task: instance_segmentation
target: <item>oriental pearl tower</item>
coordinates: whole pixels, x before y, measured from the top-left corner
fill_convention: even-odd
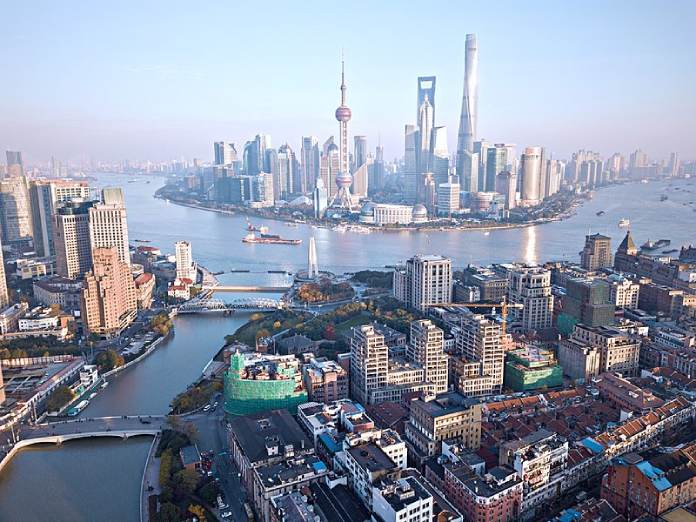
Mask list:
[[[350,191],[350,187],[352,183],[352,176],[349,170],[348,143],[348,122],[351,118],[352,114],[351,110],[346,104],[346,92],[347,88],[345,84],[344,63],[342,60],[341,105],[336,109],[335,116],[339,123],[339,134],[340,138],[339,155],[339,171],[336,177],[336,181],[337,191],[332,202],[332,207],[342,208],[351,211],[353,208],[353,203]]]

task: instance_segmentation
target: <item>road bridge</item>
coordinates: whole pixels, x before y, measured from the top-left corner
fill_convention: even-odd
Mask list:
[[[177,309],[178,314],[218,313],[231,313],[237,311],[272,311],[285,308],[285,303],[279,300],[266,298],[251,298],[237,299],[230,301],[223,301],[219,299],[207,298],[202,299],[195,299],[180,305]]]
[[[255,286],[233,285],[219,285],[207,286],[205,285],[201,287],[202,291],[217,292],[243,292],[266,293],[285,293],[293,287],[291,285],[281,286]]]

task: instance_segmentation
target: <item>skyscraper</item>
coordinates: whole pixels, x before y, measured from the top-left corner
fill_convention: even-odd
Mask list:
[[[302,137],[300,166],[302,174],[300,192],[305,193],[315,186],[316,180],[320,174],[320,152],[317,138],[313,136]]]
[[[196,279],[196,267],[193,261],[191,244],[187,241],[176,241],[175,247],[176,275],[177,279],[188,279],[195,283]]]
[[[316,185],[313,194],[314,218],[320,219],[324,217],[325,212],[328,205],[328,193],[325,186],[322,178],[321,177],[316,180]]]
[[[281,197],[285,198],[296,192],[295,188],[296,174],[296,161],[295,154],[287,143],[278,148],[278,184],[280,188],[280,193]]]
[[[330,201],[332,201],[337,191],[336,180],[340,167],[339,147],[335,144],[333,136],[327,139],[323,145],[320,163],[320,175]]]
[[[430,305],[446,303],[451,302],[452,290],[452,282],[451,259],[438,255],[417,255],[407,260],[405,269],[396,271],[394,275],[394,295],[411,307],[425,312]]]
[[[137,304],[135,284],[128,264],[122,261],[116,247],[108,248],[95,248],[92,253],[93,259],[93,269],[85,275],[81,303],[81,315],[84,327],[87,332],[106,337],[110,337],[119,333],[131,323],[136,316]]]
[[[383,335],[375,331],[373,325],[364,325],[353,328],[351,339],[351,353],[350,372],[351,394],[353,399],[363,404],[372,404],[371,391],[388,386],[388,368],[389,364],[388,349]]]
[[[509,171],[503,171],[496,176],[496,187],[495,191],[504,196],[504,204],[505,210],[510,210],[516,208],[516,197],[517,175]]]
[[[478,314],[467,314],[461,317],[461,326],[454,331],[457,351],[463,359],[452,363],[456,376],[455,385],[459,392],[468,396],[481,396],[499,392],[502,388],[504,377],[505,354],[501,324],[492,317]],[[459,371],[458,366],[463,367]]]
[[[460,165],[464,166],[463,157],[465,151],[474,152],[473,145],[476,138],[477,119],[478,109],[478,52],[476,36],[473,34],[466,34],[465,69],[463,95],[458,137],[457,154],[457,174],[462,180],[464,176]]]
[[[367,196],[368,186],[369,168],[373,159],[368,157],[367,148],[367,140],[366,136],[354,136],[353,171],[353,181],[351,189],[351,193],[355,197],[363,198]]]
[[[89,218],[89,210],[95,203],[91,202],[70,202],[58,209],[55,217],[54,238],[53,242],[56,256],[56,272],[61,276],[72,279],[80,279],[92,266],[92,259]]]
[[[407,199],[411,199],[415,200],[416,196],[418,181],[418,166],[417,162],[418,136],[418,131],[416,126],[408,124],[405,127],[405,143],[403,173],[403,187],[404,195]]]
[[[431,143],[434,120],[434,111],[426,92],[423,102],[419,108],[418,129],[417,165],[418,173],[421,174],[430,171],[430,161]]]
[[[214,143],[214,155],[215,165],[230,165],[237,160],[237,152],[235,144],[231,142],[220,141]]]
[[[337,192],[331,205],[352,211],[353,203],[350,191],[350,187],[352,183],[352,177],[349,168],[348,133],[348,123],[351,119],[352,113],[351,109],[346,104],[346,95],[347,87],[345,83],[344,64],[342,60],[341,89],[341,105],[335,110],[335,116],[339,124],[339,171],[336,177]]]
[[[4,310],[4,309],[9,303],[9,297],[6,278],[4,263],[4,258],[2,250],[2,245],[0,240],[0,311]],[[0,379],[0,388],[2,384]]]
[[[130,257],[127,220],[125,202],[121,188],[110,187],[102,189],[102,201],[89,208],[90,241],[92,249],[116,247],[120,260],[130,266]]]
[[[445,126],[437,126],[432,129],[431,149],[429,171],[433,173],[433,177],[436,185],[447,182],[449,174],[449,156],[447,138],[447,130]]]
[[[541,147],[527,147],[521,157],[521,162],[520,169],[522,178],[521,183],[522,187],[521,194],[522,205],[531,206],[538,204],[540,201],[540,185],[542,161],[542,151]]]
[[[509,286],[508,295],[510,303],[521,304],[522,308],[512,308],[512,314],[516,322],[519,322],[523,331],[544,329],[552,326],[554,297],[551,292],[551,274],[549,270],[539,267],[518,267],[511,270],[509,274]]]
[[[2,225],[2,235],[4,243],[30,243],[33,237],[33,228],[29,190],[26,177],[22,174],[10,176],[0,180],[0,221]]]
[[[9,177],[20,176],[24,174],[22,155],[20,151],[6,151],[7,167],[7,173]]]
[[[62,180],[48,181],[37,180],[31,183],[30,190],[34,244],[34,248],[39,256],[50,256],[55,255],[53,228],[58,207],[69,201],[81,201],[89,199],[90,191],[87,182]]]
[[[435,117],[435,100],[436,76],[420,76],[417,80],[418,87],[417,96],[417,106],[416,121],[418,121],[420,117],[420,108],[426,97],[427,97],[432,108],[433,118],[433,122]]]
[[[507,170],[508,160],[508,149],[505,144],[499,143],[487,149],[487,156],[484,185],[478,187],[478,191],[482,192],[486,191],[491,192],[495,191],[495,186],[496,178],[498,174]]]

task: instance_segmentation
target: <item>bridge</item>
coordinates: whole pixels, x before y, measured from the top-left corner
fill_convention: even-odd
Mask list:
[[[201,289],[204,292],[244,292],[267,293],[285,293],[293,287],[291,285],[281,286],[257,286],[223,285],[203,285]]]
[[[236,299],[226,302],[221,300],[208,297],[201,299],[194,299],[183,304],[177,308],[177,314],[217,313],[232,313],[236,311],[272,311],[284,308],[285,306],[284,301],[268,298],[248,298]]]
[[[78,419],[31,425],[22,426],[17,442],[9,448],[0,448],[0,470],[7,464],[18,450],[28,446],[45,443],[60,444],[66,441],[88,438],[108,437],[126,439],[137,436],[154,436],[167,426],[167,417],[160,415],[140,416],[107,417]]]

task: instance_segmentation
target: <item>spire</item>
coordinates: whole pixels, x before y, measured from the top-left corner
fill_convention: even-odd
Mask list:
[[[343,54],[342,52],[341,67],[341,84],[340,88],[341,92],[341,105],[345,107],[346,101],[346,92],[347,88],[345,82],[344,62],[343,58]]]
[[[630,230],[629,230],[619,246],[617,252],[633,255],[637,254],[637,249],[633,240],[631,236]]]

